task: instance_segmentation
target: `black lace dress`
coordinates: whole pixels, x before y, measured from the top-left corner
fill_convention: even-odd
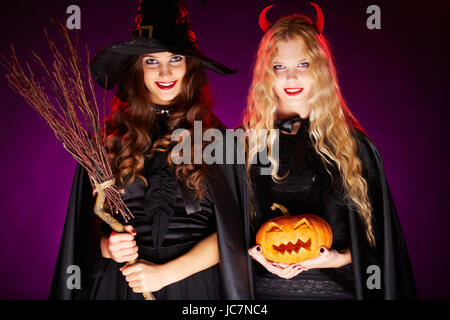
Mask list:
[[[309,120],[303,120],[297,134],[280,134],[279,156],[280,160],[278,175],[283,176],[289,171],[289,175],[280,183],[274,182],[270,175],[260,175],[262,164],[254,165],[251,172],[251,177],[255,202],[255,216],[253,220],[253,238],[263,223],[270,219],[282,215],[279,210],[274,211],[270,209],[272,203],[278,203],[286,207],[292,215],[307,213],[312,213],[322,217],[330,224],[333,232],[333,241],[332,248],[339,251],[350,246],[350,235],[348,227],[348,209],[343,201],[341,180],[336,168],[331,168],[333,179],[326,172],[319,157],[315,152],[308,136],[309,126]],[[341,268],[319,269],[312,269],[301,273],[292,279],[283,279],[269,272],[258,263],[253,262],[256,299],[354,299],[354,289],[351,263]]]
[[[168,153],[156,152],[152,158],[146,158],[143,173],[148,183],[148,189],[141,179],[136,178],[134,182],[125,188],[123,199],[135,217],[130,221],[137,233],[135,237],[139,251],[139,258],[158,264],[165,263],[182,255],[188,251],[204,238],[216,231],[214,208],[210,195],[199,203],[192,205],[192,197],[184,186],[184,182],[177,181],[166,159]],[[154,293],[156,299],[201,299],[220,299],[220,279],[218,264],[207,269],[166,287]],[[96,291],[96,296],[106,299],[143,299],[142,294],[133,293],[131,289],[118,269],[122,264],[118,264],[110,259],[104,259],[105,264],[102,278],[107,280],[108,284],[101,280]],[[154,135],[162,136],[164,129],[160,132],[153,132]]]

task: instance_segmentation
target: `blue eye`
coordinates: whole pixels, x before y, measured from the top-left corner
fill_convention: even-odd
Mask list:
[[[309,62],[301,62],[299,65],[300,68],[308,68],[309,66]]]
[[[285,66],[278,64],[273,66],[274,71],[277,71],[285,69]]]

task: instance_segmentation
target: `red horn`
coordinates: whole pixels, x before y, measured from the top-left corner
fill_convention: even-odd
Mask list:
[[[322,33],[324,25],[324,20],[323,13],[320,7],[316,4],[312,2],[309,3],[316,8],[316,20],[315,25],[318,32],[320,34]]]
[[[259,25],[263,32],[265,32],[271,27],[273,23],[267,20],[266,16],[266,12],[272,7],[273,7],[273,4],[268,6],[263,9],[259,16]]]

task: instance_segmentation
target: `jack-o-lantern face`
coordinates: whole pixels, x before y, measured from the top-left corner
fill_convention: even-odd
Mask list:
[[[256,237],[256,243],[260,245],[262,249],[262,254],[268,259],[272,261],[289,264],[296,263],[309,259],[313,259],[318,256],[320,247],[330,248],[332,243],[332,231],[330,226],[324,219],[312,214],[304,214],[295,216],[283,216],[272,219],[263,224],[259,230]]]

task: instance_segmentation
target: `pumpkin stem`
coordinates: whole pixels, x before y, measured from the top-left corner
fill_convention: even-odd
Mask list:
[[[287,208],[282,205],[281,205],[277,203],[273,203],[271,207],[271,211],[272,209],[273,211],[277,209],[281,210],[283,214],[283,215],[288,216],[290,216],[290,213]]]

